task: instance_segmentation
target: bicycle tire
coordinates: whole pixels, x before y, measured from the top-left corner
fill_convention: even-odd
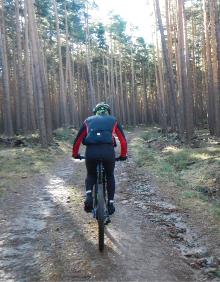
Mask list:
[[[98,204],[97,208],[98,214],[97,213],[98,223],[98,236],[99,246],[99,250],[102,251],[104,250],[104,234],[105,220],[105,216],[104,205],[105,207],[104,199],[103,186],[104,185],[100,184],[98,186]]]

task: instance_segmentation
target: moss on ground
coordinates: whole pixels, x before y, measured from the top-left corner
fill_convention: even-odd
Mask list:
[[[53,133],[55,140],[63,142],[67,142],[71,144],[72,144],[76,135],[77,131],[73,128],[59,128],[57,129],[56,129]]]

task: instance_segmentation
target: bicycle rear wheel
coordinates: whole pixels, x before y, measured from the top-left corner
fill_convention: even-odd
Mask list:
[[[97,213],[98,225],[99,249],[101,251],[103,251],[104,247],[104,229],[105,217],[104,204],[105,206],[104,199],[103,186],[104,185],[100,184],[98,186],[98,200]]]

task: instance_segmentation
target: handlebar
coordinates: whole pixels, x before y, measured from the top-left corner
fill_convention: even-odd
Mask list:
[[[81,156],[81,155],[77,158],[75,159],[84,160],[87,158],[85,156]],[[115,158],[115,161],[120,161],[120,159],[119,158]]]

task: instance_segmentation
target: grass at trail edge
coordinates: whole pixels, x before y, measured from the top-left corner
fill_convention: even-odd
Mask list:
[[[162,135],[156,127],[143,129],[142,133],[132,141],[131,147],[136,163],[140,166],[144,167],[154,175],[162,185],[169,186],[175,186],[176,190],[180,197],[182,206],[193,209],[196,205],[198,209],[204,209],[218,220],[220,220],[220,151],[219,140],[210,137],[206,131],[200,131],[196,132],[197,136],[192,144],[187,146],[180,141],[175,133],[166,135]]]
[[[46,149],[41,148],[38,134],[33,134],[26,136],[16,136],[16,139],[22,140],[22,146],[4,145],[5,144],[0,145],[0,168],[1,166],[0,175],[0,197],[6,192],[10,189],[16,190],[18,183],[24,179],[31,178],[33,175],[45,173],[57,160],[66,154],[71,155],[71,151],[70,144],[72,144],[76,134],[76,130],[69,128],[65,129],[61,128],[53,131],[54,138],[52,144]]]

